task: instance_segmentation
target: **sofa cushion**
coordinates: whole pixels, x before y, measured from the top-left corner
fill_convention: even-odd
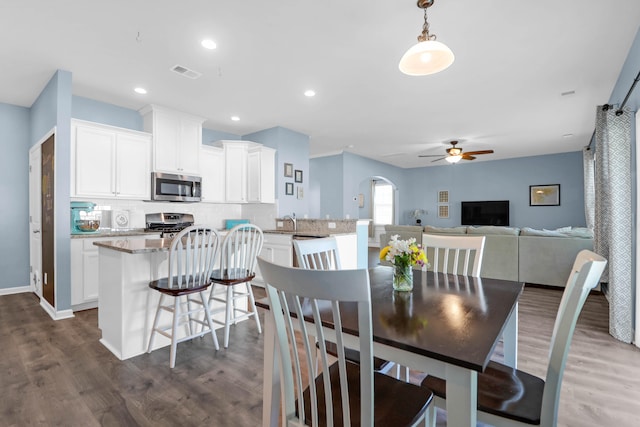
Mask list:
[[[564,232],[570,237],[585,238],[594,238],[594,233],[591,229],[583,227],[573,227],[568,231]]]
[[[442,227],[430,226],[428,225],[424,227],[424,232],[430,234],[467,234],[467,226],[447,227]]]
[[[567,234],[559,231],[551,230],[540,230],[527,227],[523,227],[520,234],[522,236],[527,236],[550,237],[569,237]]]
[[[501,226],[469,226],[467,229],[467,234],[495,235],[511,235],[518,236],[520,232],[520,228]]]

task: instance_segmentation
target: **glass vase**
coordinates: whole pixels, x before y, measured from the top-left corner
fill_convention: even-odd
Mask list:
[[[393,275],[393,289],[396,291],[411,291],[413,288],[413,273],[411,265],[395,265]]]

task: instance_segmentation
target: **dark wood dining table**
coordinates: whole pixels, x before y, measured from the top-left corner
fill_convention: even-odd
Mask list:
[[[517,304],[524,287],[523,283],[502,280],[453,275],[414,270],[414,286],[411,292],[395,292],[392,287],[392,267],[379,266],[369,270],[371,293],[374,355],[426,373],[447,379],[447,425],[476,427],[477,387],[477,374],[484,371],[501,337],[504,345],[504,363],[515,368],[517,359]],[[278,424],[280,405],[280,374],[276,356],[275,333],[272,317],[268,313],[265,317],[263,411],[263,426],[274,426]],[[348,333],[346,345],[357,345],[356,311],[355,306],[344,304],[340,306],[343,319],[343,330]],[[268,299],[255,302],[257,306],[269,309]],[[325,325],[327,337],[331,337],[331,325]]]

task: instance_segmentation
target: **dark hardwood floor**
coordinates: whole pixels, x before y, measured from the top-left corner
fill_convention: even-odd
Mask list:
[[[166,348],[125,361],[120,361],[98,342],[97,310],[77,312],[75,318],[55,322],[39,307],[37,298],[30,294],[0,296],[0,390],[0,426],[138,426],[257,426],[261,423],[262,381],[262,336],[257,334],[254,322],[248,321],[233,327],[229,349],[216,352],[210,339],[198,339],[179,344],[175,370],[168,367],[170,351]],[[602,295],[591,295],[578,324],[565,375],[560,405],[559,426],[599,426],[634,427],[640,424],[640,349],[614,340],[607,333],[608,318],[606,301]],[[520,304],[519,367],[542,377],[545,373],[549,341],[555,314],[561,293],[555,290],[526,288]],[[412,371],[412,381],[420,381],[422,374]],[[443,412],[439,414],[439,426],[445,425]],[[496,359],[502,358],[498,348]]]

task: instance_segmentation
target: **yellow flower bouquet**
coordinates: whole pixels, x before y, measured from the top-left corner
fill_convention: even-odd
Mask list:
[[[398,235],[393,235],[387,245],[380,251],[380,259],[390,262],[394,267],[393,285],[395,290],[404,291],[410,291],[413,287],[413,276],[412,267],[418,265],[422,268],[428,261],[424,251],[414,238],[404,240],[400,240]]]

